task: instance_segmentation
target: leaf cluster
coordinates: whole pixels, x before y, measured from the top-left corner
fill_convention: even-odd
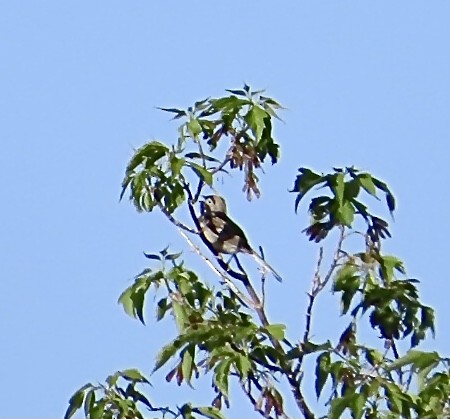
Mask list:
[[[199,101],[187,109],[162,108],[180,121],[176,142],[170,146],[158,141],[150,141],[135,152],[126,168],[121,197],[128,191],[130,199],[138,211],[150,212],[156,207],[181,233],[191,248],[199,254],[221,281],[216,289],[182,263],[181,253],[172,253],[166,248],[156,254],[145,254],[151,263],[120,296],[119,302],[127,314],[145,324],[147,300],[153,295],[156,322],[174,320],[176,327],[176,335],[159,350],[152,373],[166,368],[165,381],[193,387],[196,380],[210,377],[213,392],[210,405],[198,407],[191,402],[175,407],[154,406],[142,392],[141,387],[151,382],[135,368],[118,372],[107,378],[105,384],[83,386],[72,396],[65,418],[69,419],[79,409],[84,409],[86,418],[142,418],[145,410],[166,418],[224,418],[224,408],[231,405],[230,381],[234,381],[257,413],[266,418],[288,417],[287,400],[290,396],[301,416],[308,419],[318,417],[304,393],[313,388],[328,418],[339,418],[348,413],[354,418],[450,418],[450,361],[436,352],[427,352],[417,348],[426,337],[435,333],[435,315],[433,309],[421,302],[416,279],[410,278],[401,259],[383,252],[383,242],[392,236],[387,219],[372,212],[367,201],[375,199],[385,204],[386,212],[393,216],[397,202],[386,183],[369,173],[353,167],[335,168],[329,173],[319,174],[308,168],[300,167],[291,192],[295,194],[295,212],[311,194],[307,208],[310,215],[309,225],[303,230],[309,239],[320,246],[316,269],[305,306],[304,329],[270,322],[263,279],[260,292],[235,256],[238,273],[213,252],[216,264],[204,255],[185,232],[202,237],[194,206],[205,186],[213,187],[217,174],[236,169],[244,173],[244,191],[249,199],[261,193],[256,172],[268,157],[272,164],[277,163],[280,153],[272,133],[272,124],[281,106],[273,99],[245,85],[241,90],[227,90],[227,96]],[[346,325],[323,343],[315,340],[316,301],[325,290],[337,296],[337,310]],[[174,216],[175,209],[186,203],[196,228],[188,227]],[[373,332],[373,346],[361,342],[361,330]],[[323,243],[331,247],[333,254],[330,260],[324,261]],[[349,238],[360,239],[356,253],[348,244]],[[305,358],[315,361],[314,372],[305,367]],[[283,391],[282,381],[288,384],[290,392]],[[339,237],[336,243],[332,231],[336,231]]]

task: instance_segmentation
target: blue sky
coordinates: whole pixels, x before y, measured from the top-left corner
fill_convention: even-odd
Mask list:
[[[282,147],[281,163],[261,175],[262,199],[249,205],[240,191],[240,178],[228,180],[222,191],[228,194],[232,213],[245,228],[252,242],[263,244],[269,261],[284,275],[284,284],[271,284],[271,320],[290,322],[292,336],[301,324],[317,250],[300,232],[306,225],[306,216],[293,214],[293,196],[287,193],[300,165],[327,172],[332,166],[355,165],[387,181],[398,198],[398,211],[386,249],[404,259],[410,276],[420,278],[423,301],[437,309],[437,338],[425,346],[449,355],[450,337],[444,323],[449,314],[449,225],[446,213],[450,203],[448,190],[450,89],[450,2],[389,1],[367,2],[306,1],[213,2],[91,1],[23,1],[0,3],[0,119],[2,196],[0,255],[0,370],[0,418],[40,418],[61,417],[74,390],[88,381],[101,381],[114,370],[136,366],[149,373],[156,350],[172,336],[170,324],[142,326],[125,315],[115,301],[137,272],[147,265],[141,251],[156,251],[169,243],[174,250],[186,250],[186,260],[212,281],[216,281],[158,213],[139,216],[127,202],[118,204],[122,174],[134,148],[153,138],[169,142],[175,138],[176,126],[155,106],[189,106],[194,100],[222,94],[225,88],[240,88],[244,81],[257,88],[264,88],[288,108],[275,132]],[[336,328],[338,303],[327,295],[318,307],[317,338],[326,336]],[[154,401],[167,404],[189,400],[196,394],[183,388],[176,397],[172,385],[156,385]],[[229,416],[253,415],[241,398]],[[201,394],[200,401],[207,403],[212,397]]]

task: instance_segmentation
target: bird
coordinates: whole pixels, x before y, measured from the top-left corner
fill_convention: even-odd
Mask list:
[[[263,267],[271,272],[278,281],[282,281],[281,277],[250,245],[244,232],[234,221],[230,219],[227,213],[227,207],[224,198],[218,195],[209,195],[204,197],[204,201],[200,201],[200,210],[201,214],[199,220],[200,228],[205,238],[217,253],[230,254],[234,256],[238,253],[244,253],[252,255],[257,262]]]

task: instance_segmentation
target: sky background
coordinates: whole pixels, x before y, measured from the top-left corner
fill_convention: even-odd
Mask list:
[[[244,226],[252,243],[263,244],[268,261],[285,277],[282,286],[271,280],[269,314],[272,322],[289,322],[291,337],[303,332],[306,295],[314,270],[317,247],[300,234],[307,222],[304,206],[296,217],[293,210],[294,195],[288,193],[300,165],[327,172],[332,166],[354,165],[388,181],[398,200],[398,211],[386,249],[405,260],[409,276],[421,279],[420,290],[423,301],[437,310],[437,338],[423,346],[449,356],[450,336],[444,321],[449,317],[449,226],[447,222],[450,124],[450,2],[446,1],[281,1],[173,2],[133,0],[85,1],[0,1],[0,176],[2,180],[0,244],[0,418],[55,418],[64,415],[70,395],[86,381],[98,382],[118,369],[136,367],[150,373],[157,349],[174,336],[170,320],[155,326],[151,308],[147,311],[148,327],[127,317],[117,303],[118,296],[148,264],[141,251],[155,252],[170,243],[172,250],[186,250],[186,261],[214,284],[216,280],[158,212],[140,216],[128,202],[118,202],[124,168],[134,149],[152,138],[171,143],[176,137],[176,125],[155,106],[186,107],[203,97],[223,95],[225,88],[240,88],[245,81],[255,88],[263,88],[287,107],[275,129],[282,155],[279,166],[265,168],[266,175],[261,175],[262,199],[248,203],[241,191],[240,174],[217,187],[228,196],[231,214]],[[155,377],[151,400],[164,405],[194,400],[207,404],[213,396],[160,382],[165,372]],[[316,308],[315,339],[326,338],[339,324],[337,300],[327,294]],[[257,417],[239,396],[229,417]]]

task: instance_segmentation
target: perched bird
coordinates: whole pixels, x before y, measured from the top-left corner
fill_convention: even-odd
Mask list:
[[[235,255],[240,252],[252,255],[259,264],[268,270],[272,272],[276,279],[281,282],[283,280],[278,273],[256,252],[250,246],[243,230],[234,222],[228,217],[226,203],[222,197],[217,195],[204,196],[205,200],[201,202],[201,215],[199,219],[200,227],[206,240],[209,242],[214,250],[219,253]]]

